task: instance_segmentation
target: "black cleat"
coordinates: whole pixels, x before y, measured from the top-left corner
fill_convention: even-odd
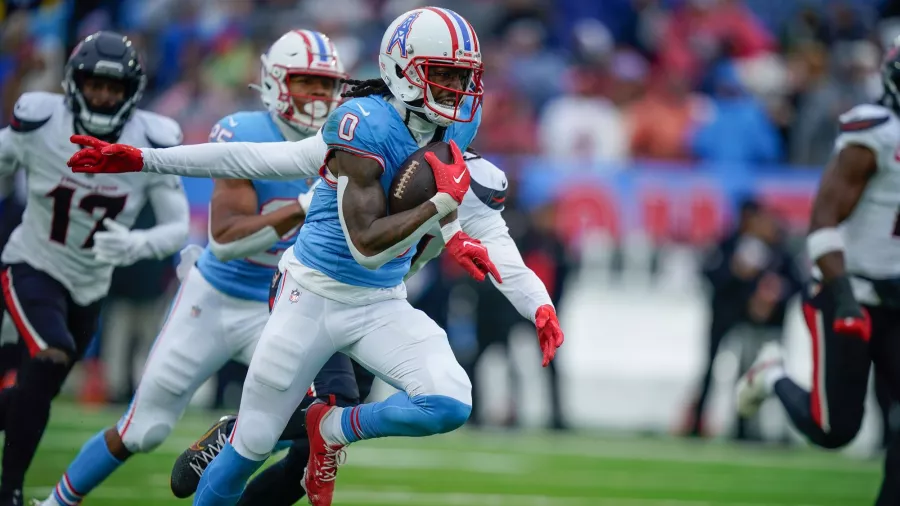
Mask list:
[[[177,498],[187,498],[194,494],[204,471],[211,461],[221,452],[228,440],[230,431],[237,417],[233,415],[228,415],[219,419],[203,436],[180,455],[176,461],[172,470],[170,481],[171,490]]]
[[[0,506],[23,506],[24,503],[22,489],[16,489],[9,492],[3,492],[0,496]]]

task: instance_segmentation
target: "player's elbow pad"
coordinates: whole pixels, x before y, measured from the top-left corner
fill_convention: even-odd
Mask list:
[[[274,228],[270,226],[267,226],[254,233],[234,241],[218,243],[210,233],[209,242],[209,247],[214,256],[221,261],[225,262],[258,254],[267,250],[277,243],[280,238]]]

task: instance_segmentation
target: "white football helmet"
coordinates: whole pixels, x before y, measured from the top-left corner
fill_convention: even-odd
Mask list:
[[[473,120],[483,97],[482,73],[483,67],[478,38],[470,23],[456,13],[448,9],[432,7],[425,7],[406,12],[393,21],[383,36],[379,56],[380,74],[393,96],[405,103],[407,108],[424,114],[428,120],[441,126],[447,126],[454,122],[469,122]],[[430,68],[447,66],[468,69],[468,81],[461,91],[441,85],[429,78]],[[456,94],[454,105],[444,105],[435,100],[433,93],[435,89],[451,91]]]
[[[345,87],[341,80],[348,77],[333,43],[322,33],[309,30],[294,30],[285,34],[275,42],[265,54],[261,55],[261,77],[259,89],[262,101],[269,110],[276,114],[297,130],[307,134],[312,134],[322,126],[329,115],[341,102],[341,94]],[[290,76],[297,74],[329,77],[336,79],[334,89],[329,98],[305,95],[291,95],[288,84]],[[302,110],[295,105],[295,98],[305,101]]]

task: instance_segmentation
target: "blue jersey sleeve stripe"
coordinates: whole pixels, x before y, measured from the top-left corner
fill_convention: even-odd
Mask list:
[[[360,157],[372,159],[378,162],[381,166],[383,171],[385,170],[385,162],[382,156],[350,146],[341,144],[329,144],[326,154],[326,161],[333,150],[340,150],[345,151]]]

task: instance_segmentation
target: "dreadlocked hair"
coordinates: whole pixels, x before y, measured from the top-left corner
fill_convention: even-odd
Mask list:
[[[341,94],[343,98],[354,98],[365,97],[373,95],[382,95],[389,94],[390,91],[386,83],[380,77],[366,80],[342,79],[342,82],[353,87],[349,90]]]

